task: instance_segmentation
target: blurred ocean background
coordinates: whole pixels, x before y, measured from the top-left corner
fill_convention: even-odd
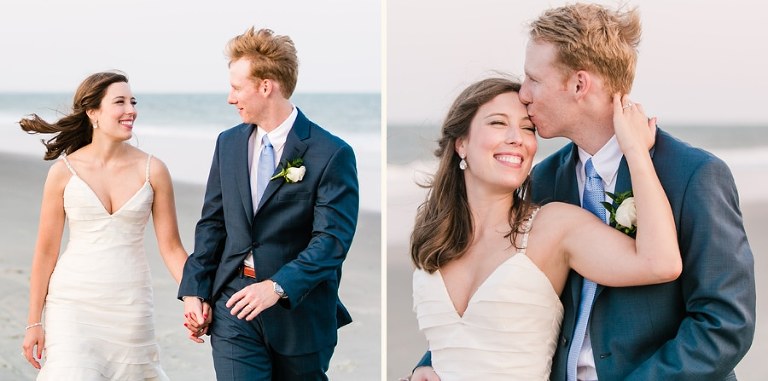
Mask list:
[[[701,148],[714,154],[725,161],[734,172],[753,171],[760,173],[768,166],[768,125],[757,124],[727,125],[712,124],[708,125],[665,124],[660,122],[658,127],[695,147]],[[397,197],[398,190],[414,182],[421,182],[434,171],[436,163],[434,152],[440,132],[439,124],[432,122],[404,124],[388,124],[387,129],[387,172],[389,192],[388,198]],[[569,142],[566,138],[538,139],[538,150],[534,160],[537,163]],[[763,200],[766,194],[761,180],[761,186],[748,186],[739,183],[739,192],[742,202],[757,199]],[[753,184],[759,179],[751,178]]]
[[[739,152],[743,155],[756,155],[761,156],[762,152],[768,153],[768,125],[743,125],[739,126],[727,125],[684,125],[680,124],[668,125],[660,122],[659,127],[676,137],[692,145],[714,153],[725,151],[729,154]],[[417,161],[434,160],[433,152],[437,147],[437,140],[440,135],[440,125],[429,123],[389,124],[387,128],[387,160],[389,165],[403,166]],[[539,148],[536,155],[536,162],[541,160],[566,144],[568,140],[563,138],[543,139],[539,137],[538,142]]]
[[[204,185],[207,178],[217,135],[221,132],[240,123],[240,119],[234,107],[227,103],[225,94],[201,93],[180,94],[138,93],[136,97],[138,114],[131,143],[163,160],[167,165],[174,180]],[[380,93],[313,93],[294,95],[291,100],[311,120],[343,139],[353,147],[356,155],[361,194],[361,210],[381,212],[381,110]],[[28,135],[21,130],[17,123],[24,116],[35,113],[52,122],[71,109],[72,94],[62,93],[0,93],[0,151],[36,156],[42,159],[45,148],[40,142],[41,138],[48,139],[53,135]]]

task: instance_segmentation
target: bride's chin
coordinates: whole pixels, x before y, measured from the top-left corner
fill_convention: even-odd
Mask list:
[[[524,180],[514,179],[507,179],[509,180],[505,182],[501,184],[500,183],[500,187],[504,188],[505,192],[513,192],[519,188],[522,184]]]
[[[499,196],[505,196],[513,194],[519,187],[519,185],[516,186],[508,184],[500,184],[499,186],[495,187],[495,193]]]

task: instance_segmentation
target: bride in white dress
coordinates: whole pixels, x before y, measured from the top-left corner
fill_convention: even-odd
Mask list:
[[[35,368],[40,369],[37,380],[168,380],[159,363],[158,345],[155,339],[151,280],[143,240],[148,218],[152,215],[161,255],[172,276],[179,281],[187,254],[182,245],[178,232],[171,178],[167,169],[161,161],[128,144],[136,117],[135,100],[124,74],[108,72],[94,74],[86,78],[75,93],[72,113],[51,124],[34,115],[20,121],[23,130],[32,133],[57,133],[46,144],[46,161],[65,156],[51,166],[44,188],[38,236],[32,266],[28,322],[22,353]],[[65,221],[70,229],[67,248],[59,255]]]
[[[673,218],[666,196],[654,171],[648,150],[654,141],[655,119],[647,120],[638,105],[623,107],[619,95],[614,97],[614,120],[616,137],[629,165],[637,208],[637,241],[604,223],[586,210],[569,204],[553,203],[538,207],[527,201],[530,171],[537,148],[535,128],[518,96],[521,84],[500,78],[490,78],[471,85],[458,96],[444,122],[437,152],[440,162],[427,199],[418,210],[415,228],[411,238],[411,253],[416,269],[413,276],[414,307],[420,328],[428,340],[433,370],[442,381],[461,380],[548,380],[563,312],[559,297],[571,268],[597,283],[616,287],[667,282],[678,277],[682,267]]]

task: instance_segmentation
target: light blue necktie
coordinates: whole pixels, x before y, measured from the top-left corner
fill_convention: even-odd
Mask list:
[[[262,139],[262,147],[259,159],[256,182],[256,192],[253,196],[253,202],[254,212],[258,207],[259,203],[270,180],[275,170],[275,166],[274,149],[267,135],[264,135]]]
[[[588,279],[584,278],[581,294],[581,298],[578,315],[570,349],[568,354],[567,369],[567,381],[577,381],[577,366],[578,360],[584,341],[596,290],[596,284]],[[606,211],[605,207],[601,204],[605,199],[603,183],[601,178],[595,169],[590,158],[585,164],[586,179],[583,194],[582,207],[591,212],[603,221],[605,221]]]

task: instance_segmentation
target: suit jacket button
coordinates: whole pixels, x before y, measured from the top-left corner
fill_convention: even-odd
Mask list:
[[[561,344],[562,346],[566,346],[568,342],[568,339],[566,337],[562,337],[561,340]]]
[[[607,352],[607,353],[600,354],[599,357],[601,359],[605,359],[611,356],[612,353],[611,352]]]
[[[259,247],[261,245],[257,242],[254,242],[252,245],[253,249],[255,249]]]

